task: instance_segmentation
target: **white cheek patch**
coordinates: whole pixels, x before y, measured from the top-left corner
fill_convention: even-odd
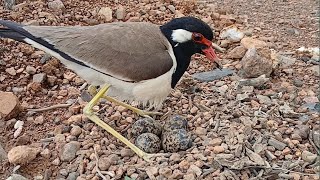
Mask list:
[[[180,29],[176,29],[178,30],[173,30],[171,37],[174,42],[183,43],[191,40],[192,38],[192,32],[186,31],[188,30]]]

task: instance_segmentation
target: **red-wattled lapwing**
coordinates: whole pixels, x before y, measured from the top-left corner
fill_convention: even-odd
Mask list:
[[[122,22],[103,24],[92,26],[75,26],[71,27],[53,26],[25,26],[9,21],[0,20],[0,24],[5,27],[0,29],[0,37],[9,38],[30,44],[37,48],[46,52],[57,58],[68,68],[72,70],[89,83],[93,85],[103,85],[100,90],[87,105],[84,109],[84,114],[90,119],[127,145],[136,153],[145,160],[149,160],[151,155],[144,152],[131,143],[125,138],[101,120],[93,113],[92,108],[102,97],[132,110],[140,115],[145,116],[152,114],[152,112],[142,111],[119,100],[135,101],[155,107],[161,104],[175,86],[188,67],[193,54],[198,53],[204,54],[207,58],[216,63],[217,57],[212,46],[213,33],[211,28],[205,22],[193,17],[183,17],[172,20],[161,26],[146,22]]]

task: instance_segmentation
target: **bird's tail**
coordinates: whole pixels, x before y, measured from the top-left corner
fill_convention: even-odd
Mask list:
[[[8,38],[23,42],[26,37],[23,33],[21,33],[23,29],[22,30],[22,25],[10,21],[0,20],[0,25],[4,26],[5,27],[0,27],[0,38]]]

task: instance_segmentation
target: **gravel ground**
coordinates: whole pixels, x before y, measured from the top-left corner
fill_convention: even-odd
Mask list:
[[[243,0],[189,1],[167,0],[158,2],[153,0],[103,1],[95,0],[87,1],[17,1],[12,10],[4,10],[4,3],[0,3],[0,18],[35,25],[88,25],[116,21],[149,21],[157,24],[161,24],[175,17],[191,15],[201,18],[215,29],[217,44],[226,49],[224,53],[219,53],[223,66],[233,72],[229,75],[224,75],[219,71],[213,71],[220,77],[209,81],[200,80],[207,75],[199,74],[216,68],[201,56],[195,56],[187,72],[177,87],[165,101],[160,111],[167,114],[178,114],[184,117],[188,123],[187,131],[191,134],[192,144],[189,149],[156,158],[152,163],[145,162],[112,136],[91,122],[80,113],[86,104],[85,91],[85,81],[59,63],[56,59],[48,57],[45,53],[22,43],[0,38],[0,91],[14,92],[23,108],[41,108],[59,104],[71,103],[71,106],[33,113],[25,110],[15,114],[14,118],[0,119],[0,179],[6,179],[13,174],[19,174],[29,179],[102,179],[97,170],[101,171],[105,179],[122,179],[126,177],[134,179],[231,179],[319,179],[319,151],[320,137],[319,128],[319,55],[295,51],[301,47],[317,47],[319,40],[319,6],[315,0],[300,1],[296,0],[263,0],[247,1]],[[130,134],[132,124],[141,118],[130,111],[109,102],[101,102],[97,108],[107,107],[100,112],[103,120],[134,142]],[[241,42],[227,40],[219,36],[231,26],[236,28],[246,36]],[[155,118],[162,124],[171,119],[159,116]],[[21,152],[28,152],[28,157],[14,159]],[[255,51],[247,50],[248,46],[259,46],[263,46]],[[7,104],[16,104],[10,95]],[[262,63],[249,66],[254,60],[258,60]],[[261,74],[267,74],[265,79]],[[98,163],[95,155],[99,156]]]

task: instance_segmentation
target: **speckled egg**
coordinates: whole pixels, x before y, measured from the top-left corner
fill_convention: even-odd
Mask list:
[[[160,136],[162,131],[162,125],[158,122],[157,121],[150,118],[142,118],[144,119],[140,119],[133,124],[131,129],[131,133],[133,137],[136,137],[144,133],[152,133],[158,136]]]
[[[150,153],[155,153],[159,152],[161,147],[161,143],[160,139],[157,135],[150,133],[143,133],[136,138],[135,143],[136,146],[145,152]]]
[[[182,117],[183,116],[178,115],[175,115],[171,116],[169,120],[164,124],[163,130],[166,131],[176,129],[187,129],[187,120]]]
[[[162,146],[164,151],[165,149],[165,152],[176,152],[181,150],[185,150],[191,147],[192,143],[191,138],[186,129],[174,129],[172,130],[164,131],[162,135]]]

